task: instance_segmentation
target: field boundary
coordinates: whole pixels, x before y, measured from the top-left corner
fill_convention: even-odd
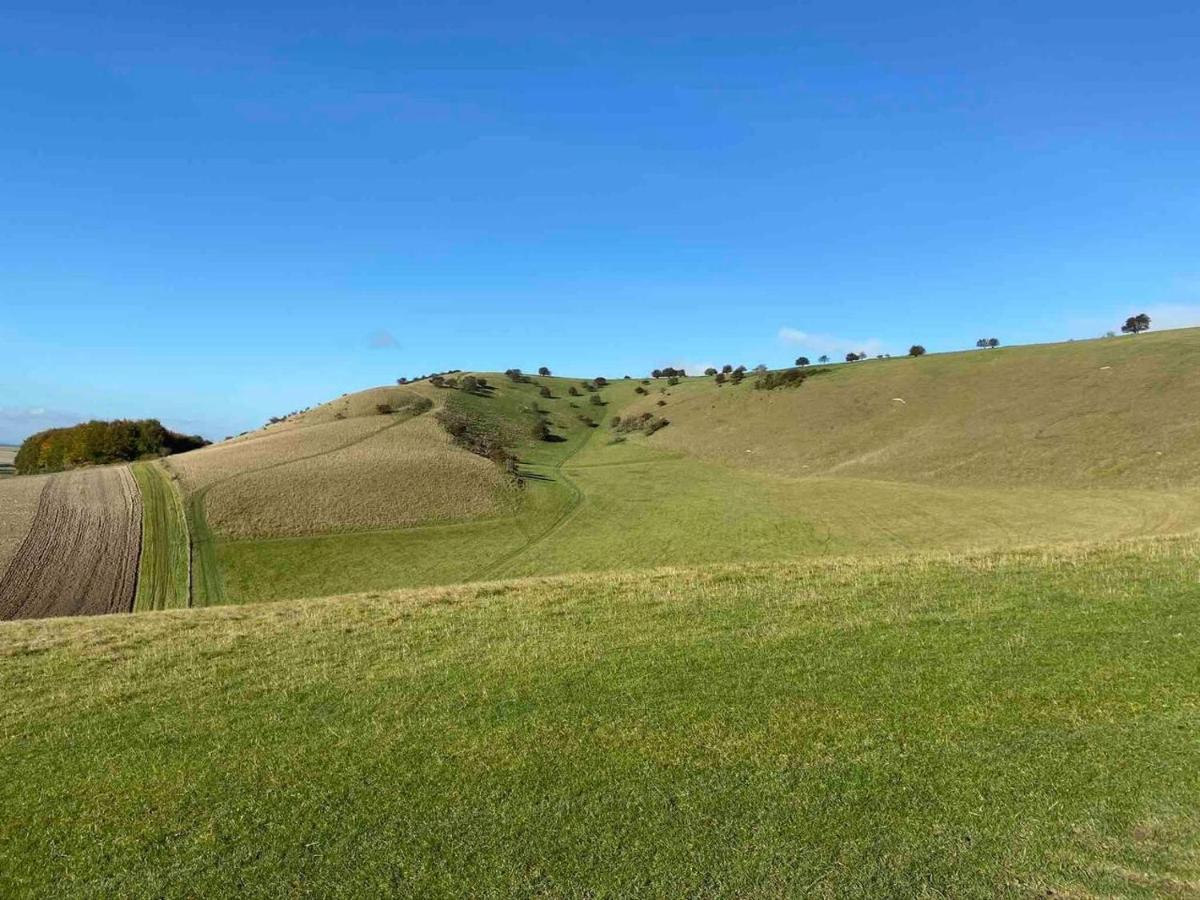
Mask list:
[[[142,541],[137,586],[133,607],[134,611],[155,610],[186,607],[190,604],[191,588],[191,541],[182,499],[173,479],[158,461],[135,463],[131,468],[142,497]]]

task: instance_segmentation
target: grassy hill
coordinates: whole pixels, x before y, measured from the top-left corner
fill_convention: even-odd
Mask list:
[[[510,575],[536,575],[657,565],[786,560],[803,557],[940,549],[963,550],[1183,532],[1200,525],[1200,332],[1189,330],[1126,338],[835,365],[798,387],[764,391],[693,377],[680,382],[619,380],[590,393],[578,379],[536,377],[517,384],[499,374],[484,375],[492,388],[478,395],[437,388],[425,382],[349,395],[232,442],[170,459],[169,465],[192,494],[202,494],[214,538],[211,566],[221,571],[221,600],[244,602],[448,583]],[[517,489],[501,468],[452,444],[436,423],[447,408],[500,435],[521,460],[522,487]],[[649,436],[615,430],[612,419],[643,414],[665,417],[671,424]],[[535,408],[543,411],[554,440],[534,440]],[[397,411],[379,416],[380,403]]]

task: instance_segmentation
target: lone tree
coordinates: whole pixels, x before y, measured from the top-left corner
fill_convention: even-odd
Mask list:
[[[818,358],[818,362],[824,364],[829,362],[829,356],[824,354]]]
[[[1135,335],[1150,328],[1151,318],[1146,313],[1140,313],[1135,316],[1129,317],[1121,327],[1122,333],[1130,333]]]
[[[707,367],[704,372],[705,376],[712,377],[718,374],[717,369],[713,367]]]
[[[810,364],[810,360],[804,356],[799,356],[795,361],[795,365],[799,367],[805,367]]]
[[[926,354],[926,349],[920,345],[912,345],[908,352],[910,357],[918,357]]]
[[[543,366],[538,369],[538,374],[541,376],[551,376],[551,371],[547,366]]]
[[[845,358],[846,362],[853,362],[857,361],[862,358],[859,354],[852,352],[846,354]]]

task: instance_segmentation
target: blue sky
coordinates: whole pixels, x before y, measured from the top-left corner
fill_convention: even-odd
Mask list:
[[[346,391],[436,369],[550,366],[571,375],[637,374],[662,365],[786,363],[801,353],[962,348],[987,335],[1012,343],[1095,336],[1144,309],[1162,326],[1200,323],[1200,16],[1195,3],[652,3],[64,4],[9,1],[0,15],[0,442],[84,417],[157,416],[171,426],[217,438]]]

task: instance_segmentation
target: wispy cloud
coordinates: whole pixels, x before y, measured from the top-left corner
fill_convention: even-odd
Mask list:
[[[378,349],[399,348],[399,342],[390,332],[385,329],[380,329],[370,334],[368,342],[368,346],[373,349]]]
[[[876,338],[849,338],[826,334],[812,333],[789,327],[784,327],[779,330],[778,337],[784,344],[819,355],[838,355],[852,352],[873,355],[883,352],[883,342]]]

